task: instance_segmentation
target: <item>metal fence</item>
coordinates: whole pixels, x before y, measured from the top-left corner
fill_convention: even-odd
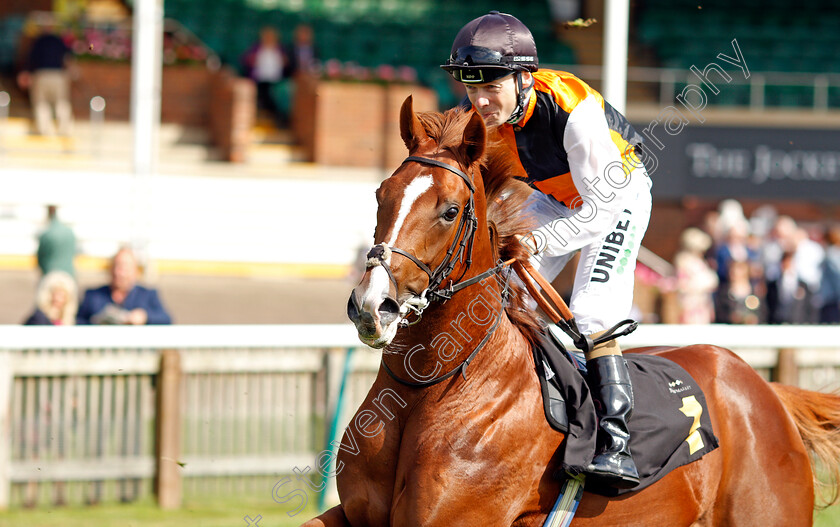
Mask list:
[[[332,428],[340,434],[374,382],[380,354],[359,345],[352,325],[306,325],[296,326],[43,327],[0,326],[0,507],[25,505],[130,501],[150,494],[156,485],[172,485],[170,506],[177,506],[182,495],[252,492],[270,493],[273,484],[296,468],[315,466],[316,457],[327,445]],[[681,345],[706,342],[734,349],[765,377],[817,390],[840,387],[840,326],[651,326],[622,339],[624,348],[640,345]],[[337,409],[338,392],[344,391],[344,404]]]

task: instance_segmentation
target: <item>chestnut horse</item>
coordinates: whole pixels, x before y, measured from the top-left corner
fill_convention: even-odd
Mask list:
[[[340,504],[303,525],[371,527],[399,526],[437,527],[541,526],[562,487],[555,474],[560,464],[558,449],[565,436],[548,426],[530,345],[538,324],[518,286],[508,283],[501,260],[528,258],[514,236],[529,232],[519,213],[527,188],[510,177],[519,168],[501,142],[489,137],[481,118],[475,112],[414,113],[410,97],[402,106],[399,127],[411,156],[377,189],[378,209],[374,248],[369,252],[366,272],[351,296],[347,311],[364,343],[383,349],[382,362],[374,385],[345,433],[335,466]],[[679,468],[644,490],[612,498],[585,492],[572,525],[645,526],[811,526],[816,486],[809,452],[819,452],[835,476],[840,455],[840,397],[765,382],[751,367],[731,352],[708,344],[685,347],[637,350],[666,357],[684,367],[705,391],[711,421],[721,446],[694,463]]]

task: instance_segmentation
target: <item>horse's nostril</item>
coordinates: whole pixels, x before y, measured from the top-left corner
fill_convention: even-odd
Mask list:
[[[398,318],[399,314],[399,305],[392,297],[385,297],[380,305],[378,309],[380,319],[380,323],[383,327],[388,325]]]
[[[355,323],[360,318],[359,314],[359,310],[355,292],[356,291],[352,292],[348,301],[347,310],[347,314],[350,320]]]

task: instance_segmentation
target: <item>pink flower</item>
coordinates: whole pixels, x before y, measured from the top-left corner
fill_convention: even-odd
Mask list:
[[[382,64],[377,67],[376,72],[377,77],[382,80],[389,81],[393,81],[396,76],[396,72],[394,67],[390,65],[386,64]]]
[[[416,70],[412,67],[408,66],[399,66],[399,79],[404,82],[409,83],[415,83],[417,80],[417,74]]]
[[[341,63],[336,59],[331,59],[326,62],[325,67],[325,72],[327,77],[334,79],[340,77],[342,69]]]
[[[89,50],[88,46],[82,40],[77,40],[72,44],[71,48],[74,54],[78,55],[82,55],[86,54]]]

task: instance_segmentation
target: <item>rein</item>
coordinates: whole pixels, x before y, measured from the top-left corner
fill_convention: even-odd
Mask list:
[[[579,331],[573,314],[562,298],[551,285],[533,266],[528,260],[515,262],[513,267],[518,276],[538,305],[553,323],[562,329],[573,341],[578,348],[586,355],[591,352],[595,345],[624,336],[634,331],[639,323],[629,318],[619,322],[602,334],[594,339]],[[545,297],[534,283],[535,281],[546,294]]]

